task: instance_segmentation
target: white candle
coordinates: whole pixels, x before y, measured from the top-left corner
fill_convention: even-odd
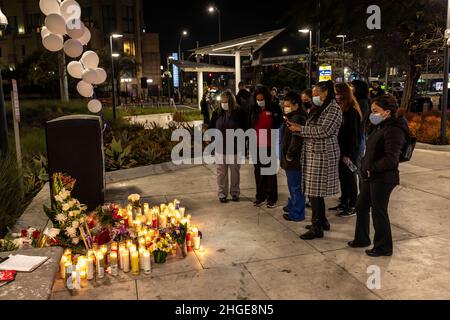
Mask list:
[[[143,255],[143,259],[144,271],[145,274],[150,274],[151,272],[151,265],[150,252],[147,250],[146,250]]]
[[[94,261],[91,255],[87,259],[87,272],[86,270],[87,279],[90,280],[94,279]]]
[[[130,271],[130,256],[128,251],[127,250],[123,250],[122,253],[122,262],[123,270],[126,274],[127,273]]]
[[[200,248],[200,246],[201,240],[199,236],[195,236],[197,237],[193,237],[193,242],[194,250],[199,250]]]
[[[97,265],[96,264],[97,270],[97,274],[98,278],[103,278],[104,276],[104,257],[102,253],[98,251],[96,259]]]
[[[60,261],[60,275],[62,279],[65,279],[66,275],[66,264],[68,261],[66,256],[64,255],[63,255]]]
[[[139,248],[139,261],[140,269],[143,270],[144,270],[144,263],[143,265],[144,257],[144,252],[146,251],[145,248],[141,247],[143,248]]]

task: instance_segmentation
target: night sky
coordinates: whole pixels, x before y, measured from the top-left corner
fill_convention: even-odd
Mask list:
[[[156,32],[160,34],[161,55],[164,57],[177,50],[181,32],[184,28],[189,31],[189,36],[183,39],[182,48],[185,50],[195,48],[197,40],[203,46],[218,42],[218,19],[217,14],[210,14],[207,10],[210,4],[217,6],[221,12],[222,20],[222,41],[229,40],[240,37],[281,28],[286,26],[285,18],[287,8],[293,4],[293,0],[279,0],[271,2],[260,0],[216,0],[212,2],[203,0],[181,1],[172,1],[166,0],[162,1],[144,0],[144,14],[147,30],[151,32]],[[271,47],[288,46],[291,53],[304,53],[305,41],[300,37],[294,41],[287,31],[285,38],[274,41]]]

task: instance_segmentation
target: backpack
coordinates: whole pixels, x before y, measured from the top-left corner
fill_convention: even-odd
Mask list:
[[[410,161],[412,158],[415,147],[417,142],[417,138],[413,137],[408,127],[405,128],[407,128],[406,137],[407,140],[404,146],[401,151],[399,162],[401,163]]]

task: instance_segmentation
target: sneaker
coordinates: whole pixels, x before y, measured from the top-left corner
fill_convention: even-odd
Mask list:
[[[348,207],[344,206],[346,205],[340,204],[339,205],[328,209],[330,211],[339,211],[344,210]]]
[[[253,203],[255,207],[260,207],[264,204],[265,200],[261,201],[262,200],[255,200]]]
[[[342,212],[338,213],[337,216],[342,217],[352,217],[356,215],[356,210],[353,208],[348,208]]]
[[[277,207],[276,203],[268,202],[267,205],[268,210],[269,209],[273,209]]]
[[[228,199],[226,198],[219,198],[219,201],[224,204],[225,203],[229,202],[228,201]]]

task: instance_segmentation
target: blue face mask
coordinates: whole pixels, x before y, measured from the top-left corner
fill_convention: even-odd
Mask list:
[[[374,125],[376,126],[380,124],[385,120],[384,116],[378,113],[371,113],[369,117],[370,122]]]
[[[323,105],[323,103],[320,98],[319,96],[314,96],[313,99],[313,104],[318,107],[319,107]]]

